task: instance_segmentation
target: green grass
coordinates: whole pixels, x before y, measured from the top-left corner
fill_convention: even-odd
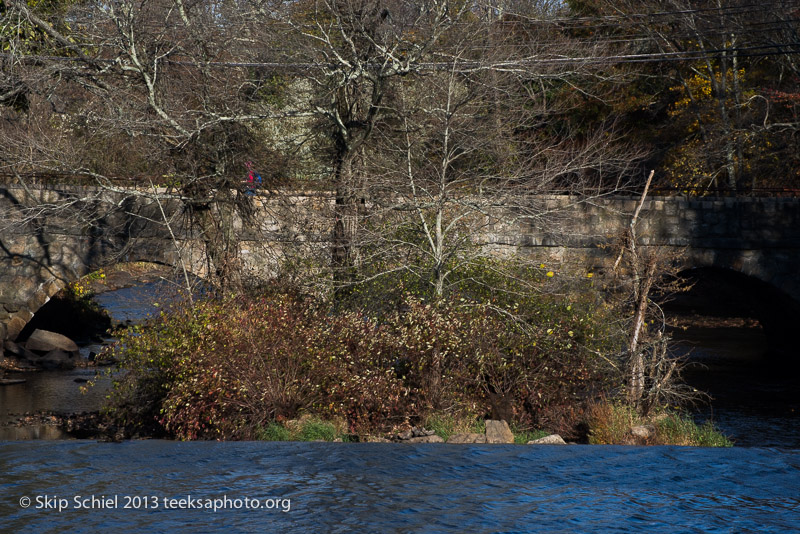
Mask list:
[[[298,436],[297,435],[299,441],[333,441],[338,437],[340,437],[335,427],[332,423],[327,422],[317,419],[309,419],[302,424]]]
[[[287,441],[291,440],[291,436],[289,430],[281,424],[275,422],[271,422],[257,433],[257,439],[264,441]]]
[[[630,427],[638,425],[652,425],[655,429],[654,436],[648,439],[648,444],[711,447],[730,447],[734,444],[708,421],[699,426],[687,415],[672,411],[664,411],[647,418],[641,418],[631,406],[610,403],[594,406],[591,417],[589,442],[593,444],[616,444],[625,443],[629,438]]]
[[[301,420],[287,426],[276,422],[271,422],[267,426],[260,429],[257,433],[257,439],[264,441],[333,441],[337,439],[342,439],[342,441],[349,441],[349,436],[343,434],[338,431],[335,424],[318,418],[311,417],[311,418]]]
[[[690,445],[704,447],[730,447],[734,445],[729,439],[716,429],[711,421],[707,421],[701,425],[697,425],[690,417],[677,414],[671,414],[656,422],[656,431],[659,439],[669,444]]]
[[[436,435],[447,441],[451,435],[462,433],[476,433],[481,434],[485,433],[485,424],[484,420],[476,417],[468,416],[457,418],[448,414],[434,413],[425,418],[423,425],[425,429],[434,431]]]

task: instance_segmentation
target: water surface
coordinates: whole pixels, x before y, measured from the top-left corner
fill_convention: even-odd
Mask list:
[[[522,532],[777,533],[796,532],[800,521],[800,451],[752,448],[714,449],[663,447],[428,445],[243,442],[234,443],[139,441],[111,444],[78,441],[0,442],[0,515],[8,532],[100,532],[135,531],[180,533],[211,532]],[[256,509],[164,509],[166,504],[190,497],[199,502],[227,497],[231,501],[246,497],[262,503],[284,502],[290,505]],[[116,507],[77,510],[73,499],[93,496],[118,499]],[[160,507],[122,509],[127,496],[153,497]],[[37,497],[65,498],[64,510],[37,508]],[[23,496],[33,499],[30,507],[24,510],[18,503]]]
[[[800,448],[800,391],[797,371],[787,370],[782,364],[786,361],[769,354],[766,340],[760,328],[727,327],[694,327],[674,333],[679,350],[690,354],[690,363],[683,375],[689,384],[711,396],[710,402],[696,406],[694,412],[698,421],[711,420],[739,446],[783,447]]]

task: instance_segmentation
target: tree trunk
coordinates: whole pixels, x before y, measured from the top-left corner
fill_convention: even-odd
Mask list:
[[[208,273],[215,284],[223,291],[237,290],[241,288],[241,283],[238,247],[235,224],[236,216],[233,197],[231,192],[216,191],[217,196],[216,202],[189,207],[201,233],[201,238],[205,247],[208,264]]]
[[[639,349],[639,340],[641,332],[645,324],[649,293],[655,276],[656,260],[650,260],[647,266],[645,274],[639,284],[637,303],[632,334],[629,347],[630,359],[630,372],[629,401],[636,406],[640,405],[644,393],[645,379],[643,354]]]
[[[355,249],[355,239],[357,231],[358,204],[355,183],[354,157],[352,153],[343,152],[338,159],[335,172],[336,194],[334,210],[334,226],[332,240],[332,265],[334,281],[338,295],[345,288],[353,282],[353,270],[357,253]]]

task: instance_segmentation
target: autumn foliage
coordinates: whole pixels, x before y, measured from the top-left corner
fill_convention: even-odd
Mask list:
[[[307,414],[346,421],[352,434],[384,433],[436,413],[507,418],[524,427],[574,424],[563,416],[591,394],[609,371],[590,349],[603,339],[597,323],[576,306],[553,302],[543,306],[523,328],[485,306],[460,300],[433,305],[409,296],[399,309],[377,320],[353,311],[337,311],[317,301],[282,294],[260,299],[243,298],[205,302],[164,314],[144,331],[131,331],[121,339],[123,366],[129,370],[116,389],[111,404],[114,415],[131,433],[156,431],[183,439],[253,439],[265,426]],[[558,428],[568,434],[574,429]]]

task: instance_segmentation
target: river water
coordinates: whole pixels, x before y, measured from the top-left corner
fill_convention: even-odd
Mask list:
[[[690,327],[687,331],[673,332],[678,351],[689,354],[689,364],[683,375],[686,381],[699,390],[710,394],[710,400],[699,404],[693,409],[697,422],[710,420],[739,446],[779,447],[800,449],[800,392],[796,370],[787,365],[786,356],[774,358],[770,355],[766,338],[759,327],[707,327]]]
[[[800,451],[756,448],[710,449],[669,447],[355,444],[258,442],[188,442],[136,441],[117,444],[74,441],[0,442],[0,512],[4,531],[46,533],[77,532],[379,532],[517,532],[778,533],[797,532],[800,524]]]

